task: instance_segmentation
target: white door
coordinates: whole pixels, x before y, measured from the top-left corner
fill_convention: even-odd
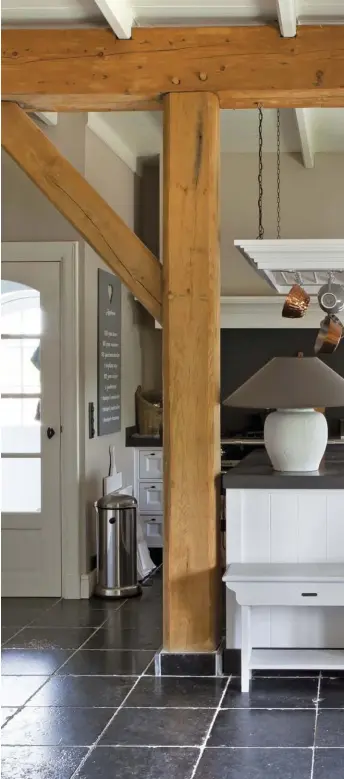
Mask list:
[[[1,344],[2,442],[2,596],[61,596],[60,425],[60,274],[58,262],[6,261],[6,249],[3,253],[1,292],[2,334]]]

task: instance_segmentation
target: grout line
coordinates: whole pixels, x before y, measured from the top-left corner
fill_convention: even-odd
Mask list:
[[[320,691],[322,675],[320,670],[319,676],[317,692],[316,703],[315,718],[314,731],[314,735],[312,753],[312,759],[311,772],[310,779],[313,779],[314,775],[315,755],[315,746],[317,726],[318,717],[319,713]]]
[[[142,673],[137,679],[127,694],[124,698],[122,702],[101,732],[93,744],[91,745],[86,754],[77,768],[73,773],[69,779],[74,779],[78,775],[80,770],[84,765],[94,750],[98,745],[103,736],[114,720],[119,711],[123,708],[124,704],[139,682],[144,676],[147,669],[151,662],[151,659]]]
[[[45,685],[47,685],[54,676],[57,676],[58,671],[66,665],[69,661],[79,650],[84,644],[82,644],[79,648],[72,652],[72,654],[66,659],[62,665],[55,669],[55,671],[48,675],[44,676],[45,680],[42,685],[38,687],[35,691],[21,706],[17,707],[15,712],[6,722],[3,727],[9,723],[13,718],[27,706],[29,706],[29,702],[33,699],[35,695],[43,689]],[[95,633],[98,631],[100,626],[94,630],[90,637],[88,637],[84,643]],[[35,676],[35,674],[28,674],[28,676]],[[19,675],[13,674],[10,676],[17,676]],[[56,650],[59,651],[69,651],[67,650]],[[17,649],[17,651],[22,651],[22,649]],[[13,648],[14,650],[17,648]]]
[[[7,641],[2,644],[2,648],[13,648],[11,647],[6,647],[6,644],[18,635],[22,631],[29,627],[37,627],[33,624],[38,617],[37,615],[36,617],[26,624],[18,629]],[[46,608],[43,608],[41,613],[44,614],[51,610],[58,603],[62,601],[62,597],[55,602],[55,603],[51,605]],[[2,628],[11,628],[12,626],[1,625]],[[17,627],[16,625],[12,627]]]
[[[217,717],[221,709],[221,706],[227,691],[229,685],[232,677],[229,677],[226,683],[213,717],[202,744],[200,748],[200,751],[192,772],[190,779],[194,779],[197,770],[201,760],[208,741],[213,727]]]

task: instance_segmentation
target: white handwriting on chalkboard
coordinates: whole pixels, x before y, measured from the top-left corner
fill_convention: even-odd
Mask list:
[[[113,311],[109,309],[107,309],[106,314],[106,316],[116,316],[117,311]]]
[[[118,337],[118,333],[116,332],[109,331],[105,329],[104,332],[104,337]]]

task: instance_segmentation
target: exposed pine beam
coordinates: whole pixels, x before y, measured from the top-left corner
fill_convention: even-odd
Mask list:
[[[313,137],[311,123],[311,116],[308,109],[300,108],[295,109],[295,113],[300,139],[302,157],[305,168],[314,168],[314,158]]]
[[[163,334],[164,436],[164,649],[171,652],[215,650],[218,646],[220,597],[219,526],[217,485],[220,469],[220,265],[218,209],[219,131],[219,101],[213,93],[166,95],[164,122],[164,203],[163,298],[164,320]]]
[[[207,91],[218,94],[221,108],[248,108],[260,105],[274,107],[344,106],[344,26],[300,27],[296,38],[283,38],[274,26],[259,27],[195,28],[133,28],[131,40],[119,40],[108,29],[38,30],[4,30],[2,36],[3,57],[2,64],[2,99],[24,104],[27,110],[93,111],[127,109],[160,109],[164,93]]]
[[[276,0],[278,18],[281,34],[284,37],[296,37],[296,30],[297,20],[296,13],[295,0]]]
[[[95,1],[101,12],[118,38],[123,39],[127,39],[131,37],[131,29],[134,21],[133,10],[130,3],[130,0],[95,0]]]
[[[155,257],[96,191],[56,148],[45,135],[20,107],[14,104],[2,104],[2,144],[5,150],[92,247],[111,269],[156,319],[161,320],[161,265]]]

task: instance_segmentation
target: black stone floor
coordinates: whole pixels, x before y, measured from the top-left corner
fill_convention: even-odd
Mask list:
[[[251,694],[240,694],[240,679],[232,677],[154,677],[153,656],[161,644],[161,579],[157,576],[139,599],[124,602],[88,601],[57,601],[46,599],[7,599],[2,602],[2,779],[344,779],[344,679],[318,675],[298,677],[258,677],[253,680]]]

